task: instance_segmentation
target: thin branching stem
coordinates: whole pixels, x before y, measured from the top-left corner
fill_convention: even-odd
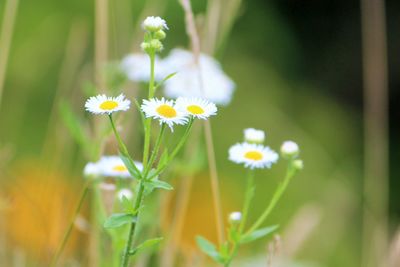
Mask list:
[[[136,213],[137,220],[136,221],[131,223],[127,242],[123,253],[121,266],[123,267],[127,267],[129,263],[130,253],[135,234],[136,226],[138,222],[139,215],[139,211],[142,204],[143,198],[143,194],[145,187],[145,180],[141,179],[138,184],[139,188],[138,193],[135,200],[134,209]]]
[[[131,174],[135,177],[139,179],[143,178],[142,177],[140,170],[137,167],[132,158],[129,154],[128,150],[125,145],[117,130],[111,114],[109,116],[110,123],[118,144],[120,153],[130,161],[130,165],[133,166],[135,173]]]
[[[288,166],[285,177],[282,183],[280,183],[273,196],[269,204],[263,213],[258,219],[249,229],[246,233],[245,235],[247,235],[258,229],[269,215],[272,211],[276,205],[287,188],[288,185],[291,179],[294,175],[296,171],[296,170],[293,165],[293,160],[291,160],[288,164]]]
[[[164,122],[161,126],[160,131],[155,144],[146,169],[145,170],[143,175],[147,180],[147,176],[158,154],[161,144],[161,142],[165,132],[166,125]]]
[[[53,257],[50,266],[53,267],[57,266],[57,263],[66,245],[71,233],[76,219],[81,209],[89,189],[90,183],[89,179],[85,184],[81,194],[77,205],[70,221],[67,229],[64,235],[61,243]]]
[[[149,158],[150,149],[151,129],[151,119],[147,118],[145,122],[145,133],[144,142],[143,161],[143,165],[146,169]],[[155,91],[154,81],[155,65],[155,53],[149,53],[150,61],[150,72],[149,91],[148,98],[150,99],[154,97]]]

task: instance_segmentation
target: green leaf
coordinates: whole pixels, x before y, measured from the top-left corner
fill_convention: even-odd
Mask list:
[[[197,236],[196,238],[196,242],[198,246],[202,251],[213,259],[217,262],[223,264],[224,262],[223,258],[216,249],[216,246],[212,243],[206,239],[200,236]]]
[[[85,132],[82,130],[84,129],[78,117],[73,112],[70,106],[67,102],[63,101],[60,105],[59,107],[60,109],[60,113],[63,120],[70,133],[77,143],[83,146],[85,146],[87,142],[86,142],[88,139]]]
[[[145,241],[129,252],[130,255],[133,255],[146,248],[148,248],[156,245],[160,243],[163,239],[163,237],[161,237],[157,238],[149,239]]]
[[[241,244],[248,243],[258,239],[264,237],[269,234],[275,231],[280,226],[276,225],[271,226],[267,227],[257,230],[256,230],[249,234],[242,237],[242,238],[240,241]]]
[[[123,162],[127,168],[129,172],[134,178],[139,179],[140,179],[140,172],[134,163],[134,161],[128,156],[130,155],[125,155],[122,153],[120,153],[120,156]]]
[[[154,188],[162,189],[167,190],[173,190],[173,187],[168,183],[167,182],[155,179],[154,180],[148,181],[148,184]]]
[[[112,214],[109,218],[107,218],[103,225],[106,228],[116,228],[129,223],[135,223],[137,220],[136,216],[130,213],[114,213],[116,214]]]
[[[175,73],[172,73],[168,75],[159,83],[155,86],[155,89],[164,84],[167,80],[171,78],[177,74],[177,72],[173,72]]]

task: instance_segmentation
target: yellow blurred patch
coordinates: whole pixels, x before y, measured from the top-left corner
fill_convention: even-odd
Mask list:
[[[70,219],[72,211],[78,198],[79,190],[69,181],[73,180],[61,173],[48,170],[44,167],[32,162],[20,164],[11,171],[13,177],[8,180],[6,192],[10,201],[9,208],[5,211],[6,215],[6,231],[12,244],[22,250],[30,257],[40,260],[49,260],[59,245],[61,241]],[[73,233],[64,252],[64,255],[69,254],[75,245],[78,237],[77,233]]]

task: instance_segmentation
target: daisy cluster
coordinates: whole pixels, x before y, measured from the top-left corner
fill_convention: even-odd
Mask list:
[[[113,156],[105,156],[101,157],[99,161],[95,162],[91,162],[87,163],[84,169],[84,175],[88,177],[100,177],[98,176],[107,177],[132,178],[129,172],[122,160],[119,156],[111,155]],[[135,164],[140,171],[144,170],[143,169],[143,165],[139,162],[135,162]]]
[[[167,57],[163,59],[156,57],[155,62],[156,69],[155,78],[158,82],[170,74],[176,72],[177,74],[164,82],[164,92],[165,96],[175,99],[179,97],[193,97],[204,98],[218,105],[227,106],[231,101],[235,87],[235,83],[224,72],[219,62],[211,56],[204,54],[200,54],[199,61],[195,62],[193,53],[182,49],[173,49]],[[148,71],[150,63],[149,57],[142,53],[135,53],[127,56],[122,60],[121,67],[129,79],[135,82],[148,82],[150,79],[150,74]]]
[[[155,98],[148,100],[144,100],[141,109],[144,113],[147,118],[151,118],[159,120],[160,124],[164,123],[168,125],[173,132],[173,124],[183,125],[188,122],[190,117],[204,120],[211,116],[216,115],[217,111],[216,105],[204,99],[198,98],[190,98],[180,97],[176,100],[167,100],[164,98],[159,99]]]
[[[271,168],[272,164],[276,163],[279,157],[277,153],[268,147],[262,144],[266,135],[263,131],[250,128],[244,130],[245,142],[234,144],[229,150],[229,160],[239,164],[243,164],[247,168],[252,169],[261,168]]]
[[[160,124],[165,123],[173,130],[173,125],[183,125],[187,123],[190,117],[205,120],[212,116],[217,114],[217,108],[215,104],[205,99],[192,97],[190,98],[180,97],[175,100],[168,100],[164,98],[159,99],[154,98],[147,100],[143,100],[143,104],[141,105],[141,109],[146,117],[156,119],[160,121]],[[100,95],[91,97],[86,101],[85,106],[86,110],[94,114],[105,114],[110,115],[115,112],[128,110],[131,102],[122,94],[117,97],[108,97],[105,95]]]

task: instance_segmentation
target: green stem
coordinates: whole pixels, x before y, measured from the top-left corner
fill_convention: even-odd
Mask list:
[[[129,153],[116,128],[111,114],[110,113],[109,117],[112,128],[113,131],[118,143],[120,153],[126,157],[130,162],[131,166],[133,166],[135,173],[131,173],[133,176],[138,178],[139,180],[141,177],[141,173],[139,169],[137,167]]]
[[[148,163],[147,164],[145,171],[143,173],[143,177],[146,179],[149,172],[158,154],[163,136],[165,132],[166,125],[164,122],[161,126],[161,128],[155,144],[151,155]]]
[[[150,150],[151,128],[151,120],[149,117],[145,122],[145,133],[144,142],[143,161],[143,165],[146,169],[147,166]],[[149,89],[149,93],[148,98],[150,99],[154,97],[155,92],[154,81],[155,57],[155,53],[149,53],[150,61],[150,74]]]
[[[87,194],[89,189],[90,181],[87,181],[85,184],[79,200],[78,204],[76,208],[69,224],[66,232],[65,233],[61,244],[54,256],[51,262],[50,266],[57,266],[57,263],[66,245],[73,228],[75,220],[76,220],[77,216],[79,213],[83,204],[85,198]]]
[[[233,259],[237,252],[239,245],[239,243],[238,242],[234,242],[233,245],[230,256],[228,260],[224,265],[224,267],[229,267]]]
[[[241,236],[246,223],[250,206],[250,204],[254,194],[254,171],[250,169],[247,175],[247,182],[245,194],[245,200],[243,205],[242,214],[242,219],[239,226],[238,230],[239,232],[239,236]],[[236,240],[234,241],[233,242],[231,252],[227,261],[224,266],[229,267],[231,263],[237,252],[239,245],[239,244]]]
[[[139,220],[139,210],[141,206],[143,198],[143,194],[145,186],[144,185],[145,182],[142,178],[139,182],[139,187],[138,194],[135,200],[134,209],[136,213],[137,218],[136,222],[131,223],[127,241],[126,246],[123,253],[121,266],[123,267],[127,267],[129,263],[130,254],[130,250],[132,246],[133,241],[135,234],[136,226]]]
[[[247,179],[247,183],[245,196],[245,200],[242,212],[242,219],[239,228],[239,234],[241,234],[245,226],[247,220],[250,204],[254,194],[254,172],[253,170],[249,170]]]
[[[184,134],[177,145],[176,144],[175,148],[171,154],[168,158],[167,162],[160,166],[158,166],[156,172],[151,176],[147,178],[150,179],[160,174],[169,164],[176,156],[179,152],[187,140],[191,129],[193,125],[194,119],[192,116],[190,119],[187,127]]]
[[[281,197],[285,191],[291,179],[294,175],[296,171],[294,167],[293,166],[293,161],[291,160],[288,165],[287,171],[285,177],[283,181],[278,187],[273,196],[269,204],[263,213],[259,218],[250,228],[246,233],[245,235],[247,235],[251,233],[261,226],[262,224],[268,216],[272,211]]]

